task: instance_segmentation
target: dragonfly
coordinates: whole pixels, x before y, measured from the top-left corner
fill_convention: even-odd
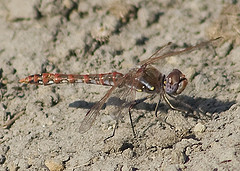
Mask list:
[[[116,121],[112,135],[105,139],[105,140],[114,136],[119,120],[123,115],[123,111],[128,110],[133,136],[136,137],[136,135],[131,114],[131,109],[139,103],[144,101],[149,98],[154,98],[159,95],[159,101],[156,106],[155,111],[155,115],[157,116],[158,103],[164,99],[171,109],[183,111],[174,106],[170,101],[168,96],[172,97],[181,94],[188,84],[188,81],[184,74],[178,69],[173,69],[167,76],[163,74],[157,69],[153,65],[161,60],[173,56],[180,55],[210,45],[222,37],[217,38],[191,46],[181,50],[171,50],[171,42],[163,46],[147,59],[140,62],[138,66],[135,67],[128,72],[124,74],[116,71],[102,74],[85,74],[87,75],[73,74],[45,73],[32,75],[19,80],[20,83],[40,85],[47,85],[65,83],[82,83],[109,86],[111,87],[106,93],[86,114],[82,121],[79,129],[80,133],[86,133],[92,126],[100,112],[104,104],[111,106],[109,110],[112,112]],[[144,92],[148,95],[138,102],[136,99],[136,92]]]

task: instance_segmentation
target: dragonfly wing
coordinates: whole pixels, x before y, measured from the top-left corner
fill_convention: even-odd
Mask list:
[[[108,99],[107,104],[107,110],[109,111],[108,113],[116,120],[121,119],[123,115],[121,114],[126,114],[128,111],[128,109],[133,103],[135,99],[136,90],[132,88],[127,86],[128,85],[125,85],[117,89],[112,93],[110,98]]]
[[[125,78],[124,83],[113,92],[107,102],[107,107],[109,111],[113,115],[116,120],[120,119],[123,115],[121,114],[125,114],[128,113],[129,107],[134,103],[135,103],[136,92],[136,88],[139,83],[138,79],[142,76],[143,72],[141,69],[139,69],[135,68],[125,75]]]
[[[143,65],[144,64],[152,58],[164,55],[165,54],[171,50],[172,42],[168,42],[168,43],[161,47],[157,50],[149,57],[148,58],[148,59],[142,61],[138,64]]]
[[[142,65],[146,65],[150,64],[155,63],[161,59],[177,55],[181,55],[185,53],[191,52],[192,51],[209,45],[213,43],[218,41],[219,40],[223,38],[221,37],[217,37],[219,38],[208,40],[210,41],[203,42],[198,44],[194,46],[191,46],[182,50],[178,50],[178,51],[171,50],[171,43],[169,43],[164,46],[153,54],[152,56],[145,60],[140,63]]]
[[[107,103],[110,107],[108,108],[111,113],[113,113],[117,120],[120,115],[124,109],[126,109],[132,104],[135,99],[135,94],[136,92],[134,88],[136,83],[136,79],[134,79],[134,71],[131,71],[133,72],[127,74],[122,78],[117,81],[116,85],[111,88],[99,102],[98,102],[90,109],[81,123],[80,128],[80,133],[83,133],[89,130],[93,124],[99,114],[99,112],[104,104],[104,103],[108,102]]]
[[[107,100],[112,92],[118,87],[116,86],[114,86],[109,90],[108,91],[101,100],[94,105],[87,113],[85,117],[82,121],[79,129],[80,133],[84,133],[90,129],[96,119],[96,118],[99,114],[99,112],[104,104]]]

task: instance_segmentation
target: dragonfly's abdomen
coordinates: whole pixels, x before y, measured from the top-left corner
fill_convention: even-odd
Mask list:
[[[27,84],[46,85],[56,84],[65,83],[78,83],[95,84],[102,85],[111,86],[115,85],[116,81],[120,78],[123,77],[123,74],[118,72],[111,72],[113,73],[95,74],[84,75],[70,74],[61,74],[55,73],[57,74],[47,73],[31,75],[25,78],[20,80],[19,82]]]

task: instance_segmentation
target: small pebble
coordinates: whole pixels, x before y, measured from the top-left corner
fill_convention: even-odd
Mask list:
[[[64,0],[63,3],[64,6],[68,9],[69,9],[73,8],[74,4],[71,0]]]
[[[206,130],[206,126],[200,123],[199,123],[196,125],[195,126],[193,130],[195,133],[202,133]]]
[[[46,160],[45,162],[45,166],[51,171],[63,171],[64,167],[62,163],[59,161],[50,160]]]

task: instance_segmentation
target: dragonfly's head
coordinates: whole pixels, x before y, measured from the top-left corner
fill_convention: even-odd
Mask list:
[[[164,83],[165,90],[167,94],[173,95],[177,95],[181,93],[185,88],[186,87],[188,82],[187,79],[186,79],[184,74],[182,74],[182,72],[177,69],[173,69],[173,71],[165,78]]]

